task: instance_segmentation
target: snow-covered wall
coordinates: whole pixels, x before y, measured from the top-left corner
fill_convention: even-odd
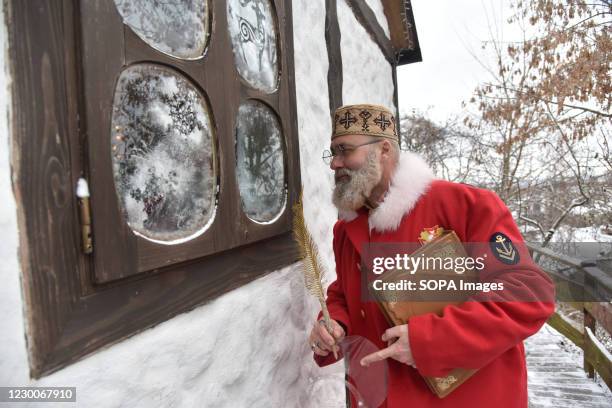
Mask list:
[[[157,407],[300,407],[343,406],[342,363],[322,370],[314,364],[307,342],[307,337],[319,306],[305,290],[299,265],[289,266],[224,295],[213,301],[100,351],[55,373],[33,382],[29,380],[17,247],[16,209],[11,187],[9,166],[10,124],[6,27],[2,13],[0,39],[2,50],[0,80],[0,227],[4,242],[0,249],[0,317],[0,386],[77,386],[77,406],[90,407]],[[321,159],[322,150],[328,145],[331,128],[327,83],[328,61],[325,39],[325,0],[300,0],[293,2],[293,12],[297,106],[302,180],[304,188],[306,220],[318,244],[328,271],[327,284],[335,279],[333,254],[331,249],[332,228],[337,215],[331,203],[332,173]],[[339,9],[344,47],[353,52],[344,55],[345,84],[355,84],[344,94],[345,104],[353,101],[392,104],[393,89],[391,72],[376,46],[354,18],[350,9],[342,1]],[[364,75],[378,79],[359,83],[363,78],[366,65],[372,68]]]
[[[380,104],[388,107],[393,111],[395,110],[394,97],[394,86],[391,66],[384,57],[381,51],[362,25],[357,20],[345,0],[338,0],[337,11],[341,36],[342,63],[343,69],[343,104],[365,103]],[[378,14],[383,12],[381,7]]]
[[[325,0],[302,0],[293,3],[294,43],[294,59],[296,83],[296,94],[298,117],[298,126],[300,148],[301,176],[304,189],[304,212],[309,228],[320,248],[327,271],[333,276],[335,267],[332,248],[332,231],[329,223],[336,219],[336,212],[331,201],[331,193],[333,186],[333,174],[327,165],[322,161],[322,151],[329,146],[331,131],[331,121],[329,111],[329,98],[327,82],[327,75],[329,67],[325,35]]]

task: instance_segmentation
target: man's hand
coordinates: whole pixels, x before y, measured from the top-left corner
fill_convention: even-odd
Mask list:
[[[392,358],[400,362],[416,368],[410,347],[408,332],[408,324],[388,328],[382,336],[382,340],[388,343],[389,347],[371,354],[365,357],[361,361],[361,365],[367,367],[371,363],[383,360],[387,358]],[[390,340],[395,338],[398,338],[394,343]]]
[[[325,321],[322,319],[314,323],[314,324],[309,337],[309,344],[314,353],[320,356],[326,356],[333,351],[338,351],[338,344],[345,336],[344,330],[340,324],[334,320],[331,321],[332,334],[329,333],[325,325]]]

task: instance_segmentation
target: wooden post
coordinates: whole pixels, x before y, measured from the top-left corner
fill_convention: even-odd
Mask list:
[[[584,339],[583,338],[584,344],[583,351],[586,351],[590,339],[588,337],[586,328],[588,328],[595,334],[595,329],[596,321],[594,317],[591,313],[591,308],[587,307],[589,300],[593,300],[592,297],[595,292],[595,287],[596,283],[592,277],[588,273],[584,273],[584,282],[583,299],[583,321],[584,327],[583,331]],[[583,367],[589,378],[594,378],[595,374],[595,369],[593,364],[588,359],[588,353],[584,352],[583,355]],[[581,267],[581,271],[584,272],[584,271]]]
[[[595,334],[595,325],[596,321],[592,314],[585,308],[583,308],[584,324],[584,344],[586,349],[589,340],[587,334],[586,328],[588,327]],[[595,371],[594,367],[587,359],[587,353],[584,353],[584,360],[583,358],[584,365],[584,369],[587,374],[589,378],[594,378]]]

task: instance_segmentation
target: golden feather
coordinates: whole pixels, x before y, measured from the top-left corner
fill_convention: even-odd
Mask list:
[[[324,271],[317,246],[306,225],[303,213],[303,195],[301,191],[298,201],[293,205],[293,234],[299,250],[300,258],[302,262],[306,289],[314,296],[318,299],[321,306],[325,324],[328,332],[333,333],[332,329],[331,320],[325,299],[322,282]],[[336,357],[336,350],[334,354]]]

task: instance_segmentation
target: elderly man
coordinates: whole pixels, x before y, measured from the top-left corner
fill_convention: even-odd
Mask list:
[[[435,179],[431,170],[419,156],[408,152],[400,152],[395,118],[387,108],[374,105],[348,105],[335,110],[330,150],[323,153],[335,175],[333,201],[339,212],[339,220],[334,227],[333,251],[335,255],[337,279],[327,289],[327,302],[332,320],[331,334],[319,319],[314,325],[309,338],[316,362],[321,366],[335,362],[333,352],[345,336],[362,336],[375,344],[381,351],[363,358],[363,367],[382,359],[388,360],[388,377],[387,398],[382,406],[389,408],[409,407],[466,407],[527,408],[527,377],[523,340],[538,331],[554,310],[554,287],[550,279],[539,271],[525,251],[519,231],[504,203],[492,192],[470,186]],[[364,244],[375,242],[413,243],[442,229],[453,230],[462,242],[485,243],[489,251],[485,270],[481,271],[481,281],[506,282],[515,292],[532,294],[530,301],[495,301],[485,296],[479,300],[446,307],[442,316],[429,313],[410,318],[407,325],[391,327],[375,302],[366,302],[361,293],[360,253]],[[439,398],[428,389],[423,377],[443,377],[456,368],[478,369],[476,373],[445,398]]]

